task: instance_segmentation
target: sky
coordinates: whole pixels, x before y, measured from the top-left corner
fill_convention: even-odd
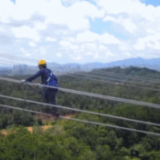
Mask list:
[[[160,0],[0,0],[0,54],[3,54],[22,57],[28,59],[45,59],[49,62],[54,62],[62,64],[69,63],[80,63],[80,64],[96,62],[101,62],[105,63],[120,60],[140,57],[145,59],[160,58]],[[2,62],[3,58],[1,55],[0,59]],[[14,61],[11,58],[10,61]]]

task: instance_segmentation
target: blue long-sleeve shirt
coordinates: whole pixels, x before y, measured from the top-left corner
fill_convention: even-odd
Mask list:
[[[46,68],[43,68],[41,69],[34,75],[26,79],[26,81],[30,82],[39,77],[40,75],[42,78],[42,83],[47,85],[48,83],[49,77],[53,82],[54,80],[54,86],[57,86],[58,85],[58,81],[56,76],[51,72],[52,71]]]

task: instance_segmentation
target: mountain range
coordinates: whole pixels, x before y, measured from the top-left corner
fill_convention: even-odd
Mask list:
[[[160,71],[160,58],[152,59],[133,58],[129,59],[126,59],[124,60],[107,63],[102,63],[98,62],[92,63],[83,64],[71,63],[60,65],[62,64],[54,63],[48,63],[48,68],[50,68],[54,73],[58,75],[80,71],[90,71],[94,69],[108,68],[117,67],[125,68],[128,67],[133,66],[142,68],[143,67],[152,69]],[[23,64],[25,65],[15,65],[12,67],[0,67],[0,74],[8,75],[23,74],[32,74],[39,70],[38,69],[37,66],[30,66]]]

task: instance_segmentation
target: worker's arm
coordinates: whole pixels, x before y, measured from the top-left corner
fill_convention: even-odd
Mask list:
[[[42,72],[40,71],[39,70],[36,74],[26,79],[26,82],[30,82],[42,75]]]

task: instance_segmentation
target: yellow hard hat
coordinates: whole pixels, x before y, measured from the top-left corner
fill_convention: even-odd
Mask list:
[[[46,61],[44,60],[40,60],[38,63],[38,65],[46,65]]]

